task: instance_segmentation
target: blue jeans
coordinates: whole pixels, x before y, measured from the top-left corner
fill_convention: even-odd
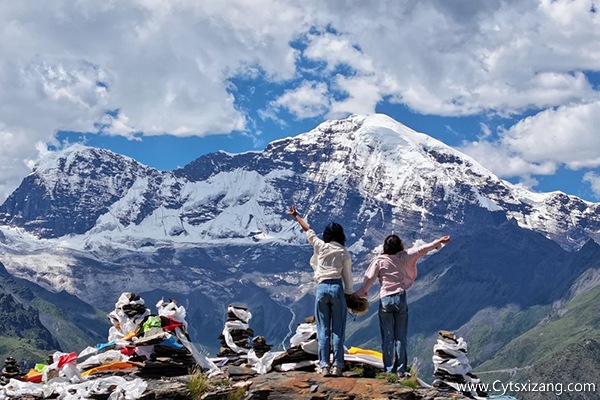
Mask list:
[[[330,355],[331,349],[333,346],[333,354],[334,364],[343,369],[344,363],[344,344],[347,308],[341,279],[331,279],[320,282],[317,287],[316,294],[315,312],[317,327],[318,353],[320,367],[330,366]]]
[[[407,366],[407,339],[408,317],[408,309],[405,291],[401,294],[396,294],[384,297],[380,299],[379,312],[380,327],[382,339],[382,344],[383,362],[386,372],[393,373],[402,373],[406,372]]]

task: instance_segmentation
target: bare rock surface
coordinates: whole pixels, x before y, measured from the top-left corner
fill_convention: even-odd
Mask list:
[[[416,389],[404,386],[399,383],[390,383],[383,379],[341,376],[343,377],[323,377],[316,373],[296,371],[281,373],[272,373],[252,377],[250,386],[244,398],[255,400],[276,400],[307,399],[316,400],[320,399],[327,400],[367,400],[378,399],[425,400],[468,399],[459,393],[446,393],[433,389],[422,388]],[[215,392],[215,398],[208,394],[207,399],[219,399],[223,395]]]

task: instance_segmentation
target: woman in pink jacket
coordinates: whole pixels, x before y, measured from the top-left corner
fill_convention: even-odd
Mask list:
[[[373,260],[365,273],[362,287],[354,293],[361,297],[367,297],[368,291],[378,278],[380,285],[380,294],[379,315],[382,344],[383,361],[386,372],[391,373],[396,373],[401,377],[406,376],[407,362],[407,340],[408,310],[406,296],[406,290],[412,286],[417,276],[417,261],[431,251],[435,249],[439,249],[450,240],[450,236],[444,236],[426,245],[415,247],[405,250],[402,242],[398,236],[391,234],[384,240],[383,253]]]

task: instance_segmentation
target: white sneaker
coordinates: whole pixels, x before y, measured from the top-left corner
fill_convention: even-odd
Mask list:
[[[322,367],[320,367],[319,372],[322,376],[326,377],[331,375],[330,371],[330,367],[326,366]]]
[[[342,368],[340,368],[336,365],[334,365],[331,370],[331,375],[337,377],[343,376],[342,375]]]
[[[412,375],[408,372],[398,372],[397,375],[400,380],[401,378],[401,380],[410,378]]]

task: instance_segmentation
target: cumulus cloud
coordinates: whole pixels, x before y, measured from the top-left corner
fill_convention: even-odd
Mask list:
[[[284,108],[294,115],[299,119],[310,118],[323,115],[329,108],[329,104],[328,89],[326,84],[322,82],[311,82],[305,81],[297,88],[285,91],[285,93],[270,104],[271,108],[278,109]]]
[[[559,164],[551,160],[545,160],[538,162],[530,161],[524,158],[521,154],[511,151],[511,149],[498,142],[475,141],[465,144],[460,150],[475,159],[497,175],[501,177],[524,177],[526,181],[533,182],[530,178],[531,175],[549,175],[553,174],[557,171]]]
[[[571,112],[584,112],[576,107],[597,104],[598,94],[583,71],[600,71],[600,14],[589,10],[600,5],[597,0],[491,0],[486,2],[425,0],[417,2],[380,1],[374,4],[368,2],[324,1],[227,0],[215,2],[188,0],[165,2],[150,0],[121,1],[65,0],[46,2],[26,0],[0,5],[0,85],[0,159],[7,188],[15,185],[14,177],[25,173],[27,161],[37,156],[36,143],[50,143],[58,130],[97,132],[131,138],[163,134],[182,136],[228,133],[247,129],[253,123],[236,105],[236,94],[230,90],[230,78],[261,76],[268,82],[286,86],[283,94],[264,103],[272,108],[262,113],[276,119],[284,111],[302,118],[372,112],[383,99],[404,104],[418,113],[442,115],[471,115],[481,113],[512,115],[526,110],[550,108],[548,115],[511,128],[501,144],[513,158],[521,156],[524,164],[511,166],[508,171],[551,170],[557,162],[576,168],[598,164],[592,153],[569,143],[576,155],[552,154],[552,149],[525,149],[527,142],[540,137],[545,118],[557,122]],[[303,69],[302,60],[317,61],[325,66],[315,74]],[[590,145],[597,144],[592,137],[584,136]],[[303,47],[294,45],[303,37]],[[577,131],[586,129],[582,121]]]
[[[462,151],[481,161],[485,166],[500,176],[507,177],[534,175],[552,175],[561,166],[574,170],[600,167],[600,136],[596,130],[600,123],[600,100],[587,104],[579,104],[548,109],[526,118],[501,133],[498,141],[489,141],[483,140],[466,143],[461,147]]]
[[[403,102],[418,112],[443,115],[465,115],[486,111],[509,114],[533,107],[540,108],[597,97],[594,90],[581,71],[587,69],[598,70],[600,57],[600,15],[590,12],[590,1],[530,1],[451,2],[421,1],[417,3],[385,2],[376,7],[369,4],[355,5],[350,11],[338,2],[327,2],[335,27],[344,32],[348,32],[364,55],[374,61],[374,70],[384,71],[394,78]]]
[[[310,34],[308,40],[310,44],[304,52],[304,55],[309,58],[322,60],[327,63],[327,70],[331,71],[336,67],[341,65],[348,66],[360,73],[374,73],[374,66],[372,60],[359,50],[349,37],[343,34],[337,34],[327,32],[320,34]]]
[[[373,112],[378,102],[381,101],[383,88],[379,85],[377,80],[372,76],[349,77],[341,76],[337,76],[334,82],[335,86],[339,92],[343,93],[344,97],[340,100],[332,102],[331,109],[329,113],[329,117],[340,117],[352,113],[364,114]]]
[[[583,180],[589,184],[595,196],[600,199],[600,175],[596,173],[592,172],[586,172],[588,173],[584,174]]]
[[[182,136],[228,133],[246,128],[248,118],[235,107],[235,100],[229,89],[229,77],[259,69],[271,80],[280,81],[294,77],[297,52],[288,42],[308,27],[303,12],[285,2],[255,1],[198,2],[194,1],[160,2],[147,0],[115,2],[77,1],[64,0],[50,3],[25,0],[0,6],[0,39],[3,44],[0,48],[0,128],[0,158],[4,187],[0,196],[4,198],[27,172],[27,160],[37,157],[36,142],[51,143],[58,130],[93,132],[136,138],[136,133],[143,135],[168,134]]]
[[[600,166],[600,137],[596,128],[600,125],[600,100],[592,103],[569,106],[562,106],[555,109],[549,109],[520,121],[506,132],[503,141],[504,145],[516,152],[529,161],[537,162],[547,160],[552,160],[564,164],[570,169],[593,168]]]

